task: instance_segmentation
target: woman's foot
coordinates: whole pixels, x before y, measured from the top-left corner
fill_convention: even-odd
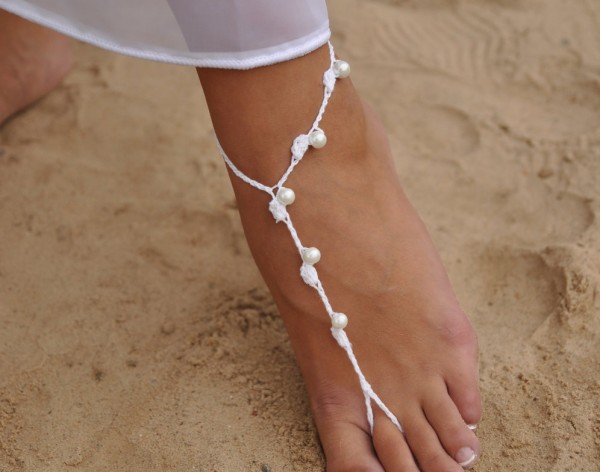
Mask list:
[[[473,455],[479,454],[479,442],[467,424],[479,422],[480,410],[477,382],[477,346],[474,332],[457,302],[443,268],[425,228],[403,193],[397,180],[383,128],[370,110],[366,110],[364,143],[350,138],[335,151],[335,133],[330,133],[330,149],[311,152],[286,184],[296,191],[296,202],[287,208],[304,244],[319,247],[323,257],[316,266],[335,310],[346,313],[350,321],[346,330],[363,371],[377,393],[398,418],[406,433],[405,439],[380,411],[376,411],[374,438],[370,439],[363,398],[356,376],[345,353],[333,339],[329,331],[329,319],[317,294],[299,279],[300,260],[289,236],[272,222],[245,218],[246,207],[254,204],[266,210],[266,202],[259,204],[259,198],[239,202],[250,244],[258,264],[280,308],[307,385],[315,418],[326,453],[329,471],[381,470],[394,471],[417,471],[416,462],[423,471],[459,471],[461,466],[474,464]]]
[[[45,95],[57,86],[71,68],[72,58],[69,40],[60,34],[25,20],[0,9],[0,124],[15,113],[21,110]]]
[[[280,310],[308,388],[308,392],[330,472],[355,471],[459,471],[473,464],[480,450],[478,440],[466,423],[477,424],[482,410],[478,390],[477,342],[469,321],[460,308],[428,234],[398,183],[384,129],[370,109],[362,104],[348,79],[339,81],[321,124],[329,139],[324,149],[310,149],[285,186],[294,189],[297,200],[287,208],[304,245],[319,247],[323,256],[316,266],[334,309],[348,315],[349,323],[346,330],[365,376],[405,429],[404,437],[376,406],[373,438],[369,433],[364,400],[358,380],[345,353],[331,336],[329,319],[316,292],[300,279],[300,257],[283,222],[276,225],[268,210],[269,196],[231,176],[249,246]],[[271,68],[231,76],[227,73],[199,71],[216,129],[224,148],[245,173],[271,185],[282,174],[288,154],[280,149],[310,124],[323,90],[317,85],[327,59],[322,50],[318,67],[309,57]],[[281,96],[269,80],[284,87]],[[305,114],[305,124],[298,123]]]

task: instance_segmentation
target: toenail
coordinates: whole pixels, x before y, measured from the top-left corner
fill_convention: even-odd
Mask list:
[[[467,447],[463,447],[457,452],[455,456],[455,460],[459,463],[460,466],[466,469],[473,465],[477,459],[477,455],[475,453],[471,448]]]
[[[478,424],[467,424],[467,426],[470,430],[475,431],[477,430],[478,426]]]

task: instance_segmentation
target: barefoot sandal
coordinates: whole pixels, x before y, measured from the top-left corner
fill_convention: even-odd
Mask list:
[[[269,209],[277,223],[282,222],[286,225],[302,259],[300,274],[304,282],[315,289],[319,295],[332,323],[331,332],[338,344],[345,350],[352,365],[358,377],[364,397],[371,434],[373,433],[373,418],[372,401],[378,406],[399,430],[404,432],[396,417],[387,407],[373,390],[359,367],[358,362],[353,352],[352,346],[344,329],[349,321],[345,313],[335,312],[331,305],[314,266],[320,259],[321,255],[319,250],[314,247],[307,247],[303,245],[293,224],[286,207],[294,202],[296,193],[291,189],[283,186],[295,167],[302,159],[310,146],[317,149],[324,147],[327,141],[326,135],[319,125],[335,86],[336,80],[346,78],[350,72],[350,67],[346,61],[336,60],[332,44],[328,42],[330,55],[330,66],[325,72],[323,78],[324,91],[322,103],[318,113],[308,133],[302,134],[295,138],[291,147],[292,155],[290,165],[276,184],[270,187],[259,182],[249,177],[239,170],[226,154],[217,140],[217,145],[222,156],[228,166],[235,175],[250,185],[269,194],[271,198]]]

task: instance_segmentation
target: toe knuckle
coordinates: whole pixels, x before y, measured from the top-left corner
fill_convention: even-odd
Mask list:
[[[362,404],[356,402],[357,397],[338,387],[324,388],[322,391],[311,398],[311,406],[314,416],[319,419],[329,423],[347,423],[359,426],[364,430],[366,427],[366,416],[359,413],[361,409]]]
[[[451,316],[445,317],[446,322],[441,325],[440,329],[442,336],[448,343],[470,349],[476,352],[478,351],[478,342],[476,334],[474,330],[465,315],[461,313],[461,316]]]
[[[312,408],[315,416],[326,418],[335,418],[339,417],[347,410],[347,406],[341,395],[334,392],[327,392],[316,396],[312,402]]]

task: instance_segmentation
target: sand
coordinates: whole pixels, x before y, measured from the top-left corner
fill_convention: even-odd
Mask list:
[[[210,122],[193,69],[135,60],[78,44],[76,68],[56,91],[0,127],[0,471],[321,471],[324,464],[300,375],[275,308],[247,249],[224,168],[212,142]],[[596,471],[600,469],[600,274],[600,4],[593,0],[463,0],[339,0],[329,2],[337,52],[352,63],[354,83],[384,117],[405,188],[431,230],[461,301],[479,332],[481,348],[481,385],[486,409],[479,433],[485,451],[477,471]]]

